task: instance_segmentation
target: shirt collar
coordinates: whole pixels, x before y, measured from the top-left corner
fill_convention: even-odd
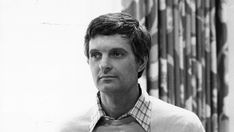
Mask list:
[[[121,119],[125,117],[130,115],[131,116],[136,119],[136,120],[146,132],[148,132],[150,128],[150,124],[151,112],[152,105],[151,104],[147,93],[140,88],[140,84],[139,87],[141,94],[133,108],[128,112],[119,117],[118,119]],[[98,122],[101,118],[102,117],[103,117],[114,120],[114,118],[107,116],[103,109],[101,105],[100,98],[100,94],[98,91],[97,96],[97,102],[94,113],[93,114],[91,118],[91,123],[89,128],[90,132],[92,132],[94,128]]]

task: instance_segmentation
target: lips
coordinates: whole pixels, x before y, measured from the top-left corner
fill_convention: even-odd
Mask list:
[[[100,79],[112,79],[117,78],[117,76],[109,75],[103,75],[98,78]]]

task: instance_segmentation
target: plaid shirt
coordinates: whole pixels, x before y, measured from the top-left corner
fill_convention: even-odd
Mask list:
[[[151,109],[152,107],[150,102],[148,98],[147,99],[148,95],[141,90],[141,88],[140,87],[141,94],[133,108],[128,112],[129,113],[124,114],[118,118],[118,120],[122,119],[128,116],[132,116],[140,125],[146,132],[149,132],[150,130],[150,121]],[[101,118],[102,117],[112,120],[114,120],[114,118],[107,116],[102,107],[100,101],[100,94],[98,91],[97,98],[97,106],[96,110],[92,116],[91,119],[91,123],[89,128],[90,132],[92,132],[95,127],[97,123]]]

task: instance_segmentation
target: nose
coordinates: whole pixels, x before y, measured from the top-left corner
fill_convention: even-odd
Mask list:
[[[103,56],[101,60],[100,59],[99,67],[102,73],[106,74],[106,72],[107,74],[110,70],[111,72],[112,66],[108,57],[107,56]]]

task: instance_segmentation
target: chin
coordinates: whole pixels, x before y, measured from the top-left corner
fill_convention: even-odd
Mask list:
[[[121,90],[118,86],[112,85],[103,85],[99,87],[98,86],[98,90],[101,92],[105,92],[103,93],[108,92],[116,92],[120,90]]]

